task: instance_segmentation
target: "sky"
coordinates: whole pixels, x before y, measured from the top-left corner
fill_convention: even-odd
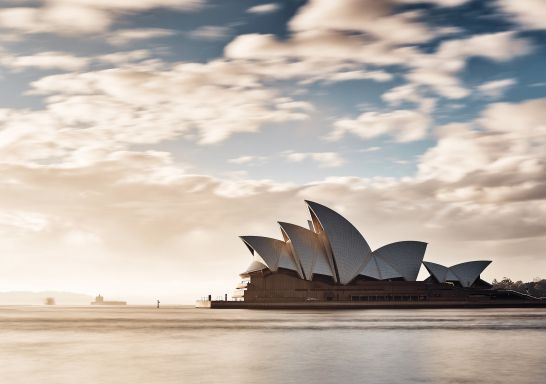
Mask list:
[[[167,303],[190,303],[201,296],[230,294],[252,257],[238,235],[281,236],[277,220],[305,225],[308,215],[304,198],[327,205],[346,216],[363,234],[373,250],[393,241],[414,240],[429,242],[424,260],[450,265],[479,258],[494,261],[481,276],[487,280],[506,276],[527,281],[546,276],[546,78],[546,4],[541,0],[308,0],[261,1],[189,0],[0,0],[0,290],[57,290],[96,294],[145,304],[158,298]]]

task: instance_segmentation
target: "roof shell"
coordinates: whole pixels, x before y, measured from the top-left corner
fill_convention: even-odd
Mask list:
[[[291,245],[296,261],[301,267],[306,280],[311,280],[316,267],[322,274],[333,276],[333,272],[326,261],[326,254],[319,239],[317,234],[303,227],[294,224],[283,222],[279,222],[281,229]]]
[[[379,248],[372,252],[372,257],[378,258],[385,262],[398,272],[399,276],[397,277],[402,277],[407,281],[416,281],[425,252],[428,243],[417,241],[401,241],[399,242],[391,243]]]
[[[425,261],[423,262],[422,262],[425,267],[429,272],[438,282],[443,283],[446,281],[447,274],[449,270],[449,268],[444,266],[436,263]]]
[[[481,273],[492,261],[486,260],[476,260],[478,261],[473,261],[461,263],[450,267],[449,269],[457,276],[460,282],[463,287],[470,287],[477,279]]]
[[[247,246],[253,255],[255,260],[256,260],[267,266],[267,268],[274,272],[278,270],[279,267],[297,271],[295,263],[291,255],[285,242],[277,239],[259,236],[242,236],[240,237]]]
[[[471,287],[475,282],[483,271],[491,262],[487,260],[478,260],[458,264],[448,267],[436,263],[428,262],[423,262],[423,264],[435,279],[441,283],[448,281],[455,281],[460,283],[464,287]]]
[[[395,278],[402,277],[400,273],[382,259],[376,256],[372,256],[367,264],[366,264],[360,274],[361,275],[374,278],[374,279],[383,280]]]
[[[357,229],[346,219],[338,213],[329,208],[317,203],[305,200],[314,219],[313,224],[319,223],[321,228],[314,227],[318,231],[323,230],[325,234],[334,259],[340,284],[348,284],[364,267],[371,257],[371,250],[367,242]]]

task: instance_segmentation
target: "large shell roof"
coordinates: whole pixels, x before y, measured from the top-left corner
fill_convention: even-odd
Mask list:
[[[357,276],[362,269],[371,258],[371,250],[367,242],[357,229],[344,217],[330,208],[311,201],[306,201],[311,214],[314,218],[313,223],[318,221],[321,229],[325,232],[331,252],[333,256],[339,279],[341,284],[347,284]]]
[[[476,261],[473,261],[461,263],[450,267],[447,267],[436,263],[428,262],[422,262],[429,272],[437,281],[442,283],[448,281],[459,282],[464,287],[469,287],[473,285],[483,271],[492,261],[487,260],[480,260]]]
[[[348,284],[360,275],[380,280],[401,279],[415,282],[422,262],[438,282],[458,281],[464,286],[471,286],[491,261],[476,261],[458,264],[449,268],[439,264],[422,261],[428,244],[420,241],[400,241],[385,245],[372,252],[364,236],[344,217],[330,208],[312,201],[306,201],[312,220],[312,224],[310,229],[286,222],[279,222],[283,240],[259,236],[240,236],[253,255],[249,272],[265,269],[275,272],[281,268],[295,271],[302,279],[311,280],[318,274],[332,277],[334,281],[343,284]]]
[[[267,266],[268,269],[272,271],[277,271],[279,267],[292,270],[299,271],[294,260],[288,249],[287,244],[283,241],[271,238],[259,236],[241,236],[240,238],[243,240],[253,255],[253,261],[257,261]]]
[[[286,237],[293,253],[297,256],[296,259],[301,266],[305,279],[311,280],[314,272],[330,276],[334,276],[334,272],[327,261],[327,256],[325,252],[318,236],[315,232],[300,226],[294,224],[283,222],[279,222],[282,231]]]
[[[417,241],[401,241],[386,245],[372,252],[372,258],[376,260],[377,263],[387,264],[398,273],[398,276],[393,276],[389,278],[397,277],[401,277],[408,281],[415,281],[417,277],[426,249],[428,243]],[[381,279],[387,278],[386,276]]]

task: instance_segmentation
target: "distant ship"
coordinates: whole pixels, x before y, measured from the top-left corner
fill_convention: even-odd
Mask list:
[[[91,305],[127,305],[127,302],[123,301],[105,301],[103,296],[100,295],[96,296],[95,301],[91,302]]]
[[[54,305],[56,304],[55,299],[54,297],[47,297],[45,300],[45,305]]]

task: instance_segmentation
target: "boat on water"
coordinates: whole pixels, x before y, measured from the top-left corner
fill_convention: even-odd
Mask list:
[[[401,241],[385,245],[373,251],[359,231],[345,218],[330,208],[314,202],[306,201],[312,219],[308,221],[309,229],[294,224],[279,222],[283,240],[259,236],[240,236],[253,257],[247,270],[240,275],[242,280],[231,300],[212,300],[211,295],[196,302],[198,308],[294,309],[407,308],[503,308],[546,307],[546,300],[510,290],[494,289],[491,284],[481,279],[480,273],[492,262],[488,260],[477,260],[460,263],[449,267],[428,261],[423,261],[427,243],[419,241]],[[431,275],[423,281],[416,281],[422,265]]]
[[[99,294],[100,295],[96,296],[95,300],[90,303],[92,305],[104,305],[109,306],[107,305],[116,306],[122,306],[127,305],[127,302],[123,301],[110,301],[104,300],[104,297]]]
[[[47,305],[55,305],[56,303],[55,298],[53,297],[48,297],[44,300],[44,304]]]

